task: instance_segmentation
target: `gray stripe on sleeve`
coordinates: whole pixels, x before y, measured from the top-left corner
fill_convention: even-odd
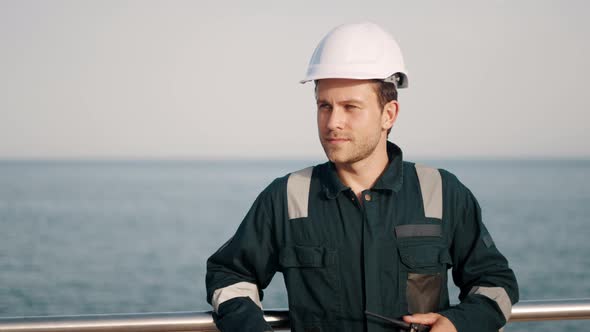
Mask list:
[[[428,218],[435,218],[442,219],[443,210],[442,185],[442,181],[440,173],[438,169],[425,166],[424,165],[416,164],[416,170],[419,180],[422,196],[425,216]]]
[[[469,294],[477,294],[485,296],[489,298],[497,303],[504,316],[507,323],[511,314],[512,304],[510,299],[507,293],[504,288],[500,287],[493,287],[475,286],[470,290]]]
[[[313,167],[309,167],[290,174],[287,183],[287,199],[289,219],[304,218],[308,216],[308,208],[309,194],[313,169]]]

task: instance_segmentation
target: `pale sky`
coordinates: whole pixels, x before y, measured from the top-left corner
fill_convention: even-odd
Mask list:
[[[46,1],[0,0],[0,158],[256,158],[277,159],[324,158],[316,130],[313,84],[299,85],[317,42],[337,24],[369,20],[379,24],[392,33],[400,43],[409,73],[409,88],[399,92],[401,112],[390,138],[401,146],[406,156],[422,158],[526,157],[545,158],[590,158],[590,105],[587,81],[590,77],[590,5],[584,1],[271,1]]]

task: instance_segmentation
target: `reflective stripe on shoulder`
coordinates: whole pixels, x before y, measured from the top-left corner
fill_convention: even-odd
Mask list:
[[[308,208],[309,194],[313,169],[313,167],[309,167],[290,174],[287,183],[287,199],[289,220],[299,218],[304,218],[308,216]]]
[[[504,316],[507,323],[511,314],[512,304],[510,299],[507,293],[504,288],[500,287],[493,287],[475,286],[470,290],[469,294],[477,294],[485,296],[489,298],[497,303]]]
[[[239,282],[234,284],[215,290],[212,297],[212,305],[216,314],[218,311],[219,305],[226,301],[239,297],[250,297],[255,304],[262,309],[262,305],[259,297],[258,288],[254,283],[244,282]]]
[[[417,174],[419,181],[423,201],[425,217],[442,219],[443,211],[442,184],[442,181],[440,173],[438,169],[418,164],[415,164]]]

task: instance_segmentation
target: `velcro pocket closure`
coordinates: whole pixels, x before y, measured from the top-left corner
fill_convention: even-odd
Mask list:
[[[282,249],[279,255],[279,264],[285,268],[291,268],[304,267],[313,268],[329,266],[334,264],[335,260],[335,251],[326,249],[325,247],[309,246],[290,246]]]

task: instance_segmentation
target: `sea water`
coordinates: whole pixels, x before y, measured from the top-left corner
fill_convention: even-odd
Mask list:
[[[230,237],[260,191],[275,178],[314,163],[307,161],[0,161],[0,317],[21,316],[186,311],[210,310],[205,298],[205,264],[207,257]],[[522,300],[543,299],[590,298],[590,189],[590,161],[554,160],[447,160],[422,162],[452,171],[477,197],[482,207],[483,218],[498,247],[508,259],[517,276]],[[588,322],[511,323],[506,331],[586,331]],[[266,308],[287,308],[287,302],[281,275],[277,274],[266,292],[263,303]],[[457,290],[451,294],[456,303]]]

